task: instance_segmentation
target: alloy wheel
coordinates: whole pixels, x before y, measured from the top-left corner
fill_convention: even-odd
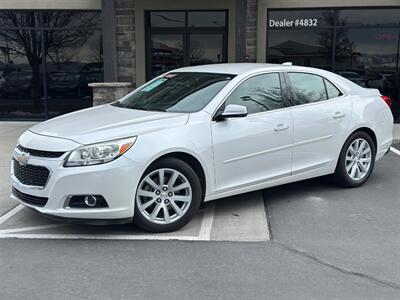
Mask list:
[[[371,148],[369,144],[366,140],[362,138],[358,138],[351,143],[346,153],[345,165],[347,173],[351,179],[357,181],[363,179],[368,173],[371,166],[372,156],[372,152]]]
[[[141,214],[149,221],[156,224],[169,224],[175,222],[185,215],[191,204],[192,200],[192,188],[188,179],[179,171],[173,169],[161,168],[153,171],[144,177],[140,182],[136,197],[137,205]]]

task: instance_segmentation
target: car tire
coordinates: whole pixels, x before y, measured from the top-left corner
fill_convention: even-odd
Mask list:
[[[179,229],[188,223],[197,212],[202,200],[202,187],[198,176],[194,170],[186,163],[179,159],[170,157],[159,160],[152,164],[145,172],[140,180],[135,197],[135,202],[134,223],[140,228],[145,231],[154,233],[171,232]]]
[[[376,148],[373,140],[369,134],[363,131],[359,131],[354,133],[348,138],[343,147],[340,154],[334,175],[335,182],[342,186],[352,188],[361,186],[368,180],[374,168],[376,153]]]

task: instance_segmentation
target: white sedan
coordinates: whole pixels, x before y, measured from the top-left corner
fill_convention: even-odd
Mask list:
[[[22,135],[14,152],[11,173],[13,189],[12,197],[27,206],[49,216],[88,223],[120,223],[133,221],[144,230],[152,232],[165,232],[175,230],[186,224],[195,214],[202,202],[333,173],[337,181],[346,187],[356,187],[365,183],[372,173],[375,162],[389,151],[392,141],[393,118],[389,108],[390,98],[381,95],[378,90],[363,88],[340,76],[324,70],[286,65],[254,64],[218,64],[177,69],[156,78],[116,102],[68,114],[36,125]]]

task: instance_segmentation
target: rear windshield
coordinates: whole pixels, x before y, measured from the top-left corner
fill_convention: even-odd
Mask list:
[[[177,72],[175,73],[170,73],[150,82],[142,88],[136,90],[120,100],[112,104],[112,105],[124,108],[141,110],[175,112],[189,113],[198,111],[204,108],[216,95],[235,75],[191,72]]]

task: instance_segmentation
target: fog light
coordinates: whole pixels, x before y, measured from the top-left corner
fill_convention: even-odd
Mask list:
[[[97,200],[98,199],[94,196],[90,195],[85,197],[84,201],[87,206],[92,207],[96,206]]]
[[[105,208],[109,206],[103,196],[99,195],[72,195],[74,196],[69,196],[65,204],[65,207],[72,208],[88,208],[86,209],[95,208]]]

